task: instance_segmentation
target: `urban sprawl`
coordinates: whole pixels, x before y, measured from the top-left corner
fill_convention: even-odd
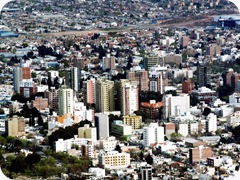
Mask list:
[[[238,180],[240,175],[240,15],[234,4],[226,0],[211,0],[207,1],[193,0],[67,0],[17,0],[7,4],[1,12],[0,29],[0,178],[25,179],[98,180],[102,179],[139,180]]]

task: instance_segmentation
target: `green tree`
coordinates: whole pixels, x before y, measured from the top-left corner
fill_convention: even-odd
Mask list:
[[[147,163],[147,164],[152,165],[153,163],[153,157],[149,154],[148,154],[145,159]]]
[[[119,152],[120,154],[122,151],[122,150],[119,144],[117,144],[115,148],[115,150]]]
[[[32,168],[32,166],[37,163],[40,162],[41,158],[41,156],[37,153],[33,152],[32,154],[28,154],[26,158],[25,159],[26,162],[29,166],[31,170]]]

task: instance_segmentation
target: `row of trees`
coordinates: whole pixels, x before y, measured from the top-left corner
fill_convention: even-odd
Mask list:
[[[60,127],[60,128],[52,133],[48,138],[49,145],[50,145],[53,150],[54,148],[54,142],[58,140],[59,139],[69,139],[74,137],[74,135],[78,134],[78,129],[79,127],[83,127],[85,124],[89,124],[91,128],[92,126],[92,125],[90,121],[86,120],[85,121],[81,121],[80,123],[72,125],[73,126],[68,126],[64,128]]]

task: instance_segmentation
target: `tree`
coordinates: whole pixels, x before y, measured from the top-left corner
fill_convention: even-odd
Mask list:
[[[119,152],[120,154],[122,151],[122,150],[119,144],[117,144],[115,148],[115,150]]]
[[[22,114],[24,118],[29,118],[30,116],[30,110],[27,104],[25,103],[23,106],[21,113]]]
[[[33,152],[32,154],[28,154],[26,158],[25,159],[26,163],[29,165],[30,169],[32,169],[32,165],[36,164],[36,163],[40,162],[41,158],[41,156],[37,153]]]
[[[211,113],[211,109],[207,107],[205,108],[204,109],[204,110],[202,114],[202,115],[207,116]]]
[[[43,123],[43,119],[40,113],[39,112],[37,122],[39,126],[42,126],[44,122]]]
[[[200,102],[196,95],[194,94],[190,94],[190,104],[191,106],[195,106]]]
[[[0,110],[0,114],[5,114],[3,109],[1,107]]]
[[[151,155],[149,153],[145,159],[147,163],[148,164],[152,165],[153,163],[153,159]]]
[[[141,151],[139,156],[141,161],[145,160],[144,159],[144,155],[142,151]]]
[[[219,86],[217,89],[218,95],[221,100],[224,100],[224,97],[231,95],[234,91],[234,90],[231,86],[227,85],[223,85],[225,86]]]
[[[15,152],[20,153],[20,151],[23,145],[21,140],[17,139],[16,139],[14,143],[14,148]]]
[[[172,94],[172,96],[177,96],[177,92],[174,90],[169,90],[164,93],[166,94]]]

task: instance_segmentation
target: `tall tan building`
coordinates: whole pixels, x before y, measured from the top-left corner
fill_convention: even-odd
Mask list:
[[[52,90],[46,91],[44,93],[44,97],[47,98],[48,98],[48,100],[49,108],[55,110],[53,111],[57,111],[58,109],[58,97],[59,93],[58,90],[54,89],[50,89]]]
[[[143,69],[138,69],[141,67],[134,67],[132,68],[131,69],[131,70],[127,72],[127,79],[129,79],[133,84],[137,85],[140,91],[148,91],[149,89],[149,84],[148,71],[147,71]]]
[[[115,110],[114,93],[114,83],[113,81],[105,80],[98,80],[96,84],[96,93],[97,91],[96,100],[96,111],[99,112],[106,112],[113,111]]]
[[[8,137],[9,136],[18,137],[26,135],[25,134],[25,121],[23,117],[13,116],[14,117],[10,118],[9,119],[5,121],[5,131]]]

